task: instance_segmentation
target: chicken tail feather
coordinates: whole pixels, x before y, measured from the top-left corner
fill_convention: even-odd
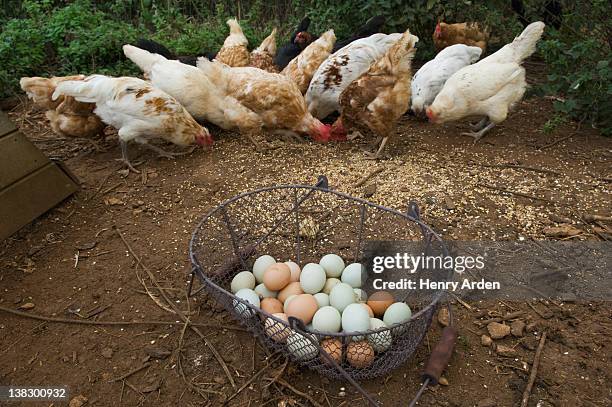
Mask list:
[[[272,31],[269,36],[264,39],[256,50],[256,51],[261,52],[266,52],[272,56],[275,56],[277,48],[276,41],[277,28],[275,27]]]
[[[150,73],[153,65],[158,62],[167,60],[164,57],[158,54],[154,54],[147,51],[134,46],[128,44],[123,46],[123,50],[126,57],[136,64],[142,71],[146,73]]]

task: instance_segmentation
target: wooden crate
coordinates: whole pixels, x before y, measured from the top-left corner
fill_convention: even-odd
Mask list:
[[[0,240],[7,238],[20,229],[64,200],[78,190],[78,182],[62,163],[48,158],[21,133],[17,129],[4,112],[0,111]]]

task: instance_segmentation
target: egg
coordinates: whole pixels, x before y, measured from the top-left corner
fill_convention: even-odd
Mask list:
[[[375,317],[374,316],[374,314],[372,310],[368,305],[364,303],[360,303],[366,310],[371,318]]]
[[[316,336],[309,334],[305,334],[309,337],[307,337],[293,330],[287,339],[287,348],[293,357],[299,361],[305,361],[310,360],[317,356],[318,350]]]
[[[361,288],[363,280],[365,279],[365,270],[360,263],[352,263],[346,267],[342,273],[341,277],[341,281],[348,284],[354,288]]]
[[[295,294],[291,295],[285,300],[285,301],[283,305],[284,308],[284,312],[286,312],[288,307],[290,303],[297,295]]]
[[[321,332],[328,332],[335,333],[340,331],[341,327],[341,316],[340,312],[336,309],[330,306],[325,306],[317,310],[312,319],[312,323],[314,330]]]
[[[329,296],[330,298],[330,305],[337,309],[338,311],[343,312],[346,307],[350,304],[355,303],[355,297],[354,292],[351,286],[347,284],[343,283],[337,283],[332,289]]]
[[[271,318],[267,318],[264,325],[264,329],[267,336],[277,342],[284,342],[291,333],[291,329],[284,324]],[[286,314],[282,313],[271,314],[276,318],[285,322],[288,322],[288,318]]]
[[[297,263],[291,261],[287,261],[283,264],[285,264],[290,267],[291,273],[291,282],[298,282],[301,273],[301,269]]]
[[[321,341],[321,346],[322,350],[328,354],[336,363],[340,364],[342,360],[342,344],[340,340],[335,338],[328,338]],[[330,364],[328,360],[325,357],[321,356],[321,360],[326,364]]]
[[[317,301],[319,308],[330,305],[329,304],[329,295],[328,295],[324,293],[316,293],[318,294],[314,294],[315,300]]]
[[[367,311],[363,305],[358,303],[354,303],[347,306],[342,313],[342,328],[344,332],[348,333],[367,332],[370,328],[370,317]],[[354,336],[352,340],[362,340],[363,336]]]
[[[267,298],[274,298],[277,296],[278,292],[269,290],[264,284],[265,283],[260,283],[262,284],[258,284],[255,288],[254,291],[259,295],[260,299]]]
[[[309,263],[304,266],[300,275],[300,283],[302,288],[305,293],[314,294],[319,292],[324,286],[326,281],[326,277],[325,270],[319,265],[315,263]]]
[[[251,272],[247,271],[242,271],[235,275],[230,284],[231,292],[235,294],[240,290],[244,288],[253,289],[255,286],[256,281],[255,277]]]
[[[365,303],[367,300],[367,293],[362,289],[358,288],[354,288],[353,290],[355,294],[356,302]]]
[[[393,327],[394,325],[408,321],[411,318],[412,314],[410,307],[406,304],[402,302],[396,302],[388,307],[384,314],[383,320],[385,324],[389,327]]]
[[[263,298],[265,299],[261,300],[260,307],[262,310],[270,314],[281,313],[283,313],[283,305],[278,299],[274,298]]]
[[[392,342],[392,336],[389,330],[367,335],[367,339],[370,344],[375,351],[380,352],[384,352],[391,346]],[[388,327],[382,320],[375,318],[370,318],[370,329],[375,330]]]
[[[234,295],[239,298],[247,302],[256,307],[260,308],[260,301],[259,297],[255,291],[248,288],[244,288],[240,290]],[[234,300],[233,302],[235,310],[243,317],[250,317],[254,315],[254,312],[245,305],[237,300]]]
[[[325,271],[327,277],[334,277],[332,278],[340,277],[345,267],[345,263],[341,257],[335,254],[327,254],[320,259],[319,264]]]
[[[286,308],[285,312],[289,318],[292,316],[300,319],[306,324],[310,323],[312,319],[318,308],[318,305],[313,295],[309,294],[301,294],[294,297]]]
[[[284,288],[280,291],[279,290],[277,298],[284,303],[288,297],[292,295],[296,295],[303,294],[304,293],[299,282],[291,282]]]
[[[352,342],[348,344],[346,354],[347,360],[350,365],[356,368],[363,368],[367,367],[371,365],[375,357],[374,350],[368,341],[362,340],[363,341]]]
[[[322,292],[329,295],[333,287],[337,284],[341,282],[339,279],[335,278],[328,278],[325,283],[324,288],[323,286]]]
[[[288,265],[284,263],[275,263],[268,267],[265,271],[263,277],[263,283],[269,290],[274,291],[278,291],[282,289],[287,286],[290,282],[291,276],[291,271]]]
[[[386,291],[377,291],[372,294],[368,299],[367,303],[377,317],[382,317],[389,306],[394,303],[394,298],[392,294]]]
[[[264,255],[257,258],[254,263],[253,268],[253,273],[258,283],[262,283],[264,274],[267,268],[272,265],[276,263],[276,260],[272,256],[268,255]]]

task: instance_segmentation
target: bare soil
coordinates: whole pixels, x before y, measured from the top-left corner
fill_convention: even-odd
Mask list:
[[[520,238],[547,239],[542,230],[566,217],[581,231],[576,240],[610,238],[609,224],[590,224],[581,219],[586,214],[609,214],[612,141],[584,125],[566,124],[547,134],[541,128],[552,115],[552,100],[533,98],[522,101],[511,117],[477,144],[459,133],[468,129],[467,121],[438,127],[405,116],[388,148],[389,158],[378,162],[365,160],[359,143],[326,144],[274,142],[275,149],[259,154],[238,134],[213,130],[217,140],[211,153],[200,150],[173,161],[159,158],[134,146],[130,152],[143,174],[124,177],[116,160],[121,156],[114,132],[109,129],[105,141],[57,140],[41,114],[24,103],[10,113],[23,132],[48,155],[62,159],[83,183],[80,192],[0,244],[0,306],[16,310],[28,302],[35,305],[26,313],[81,320],[115,321],[176,320],[175,316],[160,308],[147,292],[137,277],[136,261],[114,228],[118,228],[180,310],[192,310],[191,321],[211,325],[199,329],[224,359],[237,386],[233,388],[211,351],[193,331],[183,331],[183,324],[114,326],[65,324],[34,320],[0,311],[0,385],[69,385],[71,397],[82,395],[88,399],[88,405],[169,406],[220,405],[264,366],[263,373],[227,404],[232,406],[289,405],[365,406],[365,401],[347,384],[326,379],[280,359],[271,361],[260,344],[205,295],[186,301],[185,293],[190,267],[187,254],[189,238],[199,218],[219,203],[243,191],[276,184],[314,183],[319,173],[328,176],[332,188],[401,210],[413,199],[420,203],[423,218],[446,239],[516,240]],[[461,337],[445,374],[448,384],[427,389],[419,406],[511,406],[520,404],[541,332],[549,332],[529,406],[606,406],[612,404],[610,345],[611,306],[604,302],[554,304],[546,301],[532,303],[473,302],[471,310],[456,302],[452,306]],[[435,320],[414,358],[387,376],[363,384],[387,406],[406,405],[420,385],[420,372],[442,329]],[[474,322],[520,310],[529,328],[523,337],[510,336],[494,342],[514,349],[510,356],[502,356],[480,342],[486,330]],[[137,273],[159,303],[159,295],[141,268]],[[375,168],[384,170],[358,188],[356,182]],[[149,365],[126,378],[113,381],[145,363]],[[207,390],[204,394],[191,391],[185,381]],[[185,380],[177,363],[179,343]],[[504,193],[500,188],[523,194]]]

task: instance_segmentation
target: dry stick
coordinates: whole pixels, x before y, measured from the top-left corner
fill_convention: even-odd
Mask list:
[[[224,404],[226,404],[231,400],[237,396],[256,379],[268,369],[272,363],[278,359],[278,358],[273,359],[275,360],[271,360],[265,365],[257,372],[253,375],[233,394],[225,400]]]
[[[543,332],[535,355],[529,379],[527,385],[523,394],[522,400],[521,407],[527,407],[529,398],[536,378],[540,360],[541,355],[546,339],[547,333]]]
[[[540,151],[551,147],[574,136],[575,134],[573,133],[566,136],[560,138],[551,143],[550,143],[539,148]]]
[[[110,383],[121,381],[146,368],[150,366],[151,364],[150,362],[146,362],[141,366],[133,369],[123,375],[120,376],[116,378],[114,378],[108,381]]]
[[[502,322],[507,320],[514,319],[524,314],[524,311],[517,311],[515,312],[509,313],[501,317],[490,318],[485,320],[479,321],[475,321],[477,325],[478,325],[482,326],[487,325],[492,322]]]
[[[83,320],[60,318],[48,317],[36,314],[28,313],[0,306],[0,311],[6,312],[15,315],[32,319],[56,323],[91,325],[121,326],[140,325],[178,325],[179,323],[175,321],[99,321]],[[223,329],[244,331],[244,328],[235,328],[231,326],[223,326],[211,324],[199,323],[190,323],[194,326],[206,328],[216,328]]]
[[[366,183],[369,179],[375,176],[384,171],[384,167],[379,167],[371,171],[363,177],[356,183],[355,182],[354,187],[360,187]]]
[[[160,286],[152,272],[143,264],[139,256],[134,251],[118,228],[114,226],[115,230],[130,253],[135,258],[137,262],[145,271],[164,299],[173,309],[176,314],[185,322],[188,322],[188,319],[174,304],[168,297],[165,292]],[[236,384],[232,376],[226,363],[216,349],[201,332],[201,331],[194,326],[190,324],[190,328],[197,334],[211,351],[221,366],[233,387],[236,388]]]
[[[509,190],[506,188],[502,187],[498,187],[496,186],[483,183],[478,183],[475,185],[489,189],[495,190],[511,194],[512,195],[528,198],[533,200],[537,200],[554,204],[557,204],[557,202],[548,199],[535,196],[515,191]]]
[[[281,385],[292,391],[295,394],[309,401],[313,406],[318,407],[322,407],[322,405],[317,402],[314,398],[305,393],[300,391],[282,379],[278,378],[280,379],[277,379],[276,383]]]

